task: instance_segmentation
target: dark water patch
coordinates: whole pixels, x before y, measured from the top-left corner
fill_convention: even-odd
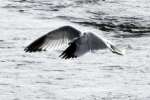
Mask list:
[[[15,37],[11,39],[15,41],[22,40],[28,40],[28,38],[24,37]]]
[[[63,72],[65,72],[65,70],[50,70],[52,71]]]
[[[12,8],[17,8],[17,9],[21,8],[16,5],[8,4],[4,6],[1,8],[6,8],[7,9]]]
[[[11,59],[4,59],[3,62],[13,62],[13,63],[17,62],[17,60]]]
[[[58,77],[60,78],[56,78],[56,80],[64,80],[64,78]]]
[[[29,5],[25,5],[13,4],[8,4],[6,5],[1,8],[12,9],[12,8],[16,9],[20,10],[21,9],[26,8],[30,9],[28,8],[32,8],[33,7]]]
[[[48,16],[42,16],[44,15],[40,16],[37,18],[44,20],[48,20],[53,19]]]
[[[70,21],[75,23],[76,21],[80,21],[78,22],[83,21],[87,21],[88,19],[83,18],[79,18],[75,16],[66,16],[60,15],[55,18],[57,18]]]
[[[71,6],[71,5],[63,5],[63,4],[59,4],[59,5],[47,4],[47,3],[44,3],[42,2],[40,3],[41,5],[37,5],[37,7],[34,7],[32,8],[33,10],[44,11],[48,12],[48,11],[59,11],[62,10],[64,8]],[[41,3],[42,3],[42,4]]]
[[[34,60],[28,61],[29,60],[26,60],[22,61],[23,63],[28,64],[39,64],[43,62],[37,61],[32,61]]]
[[[112,16],[107,13],[108,12],[98,11],[87,11],[87,13],[92,14],[88,19],[90,20],[74,20],[71,22],[76,23],[86,26],[91,26],[103,31],[109,32],[114,31],[114,32],[118,32],[122,31],[123,32],[135,33],[142,34],[141,36],[143,36],[142,32],[143,33],[150,33],[150,23],[147,23],[150,21],[143,19],[145,18],[139,18],[138,16],[136,17],[132,16],[128,17],[124,17],[120,16],[121,17],[116,16]]]
[[[150,36],[150,34],[140,33],[125,33],[123,34],[116,34],[112,37],[121,38],[132,38],[145,37]]]
[[[25,66],[27,64],[15,64],[17,65],[16,69],[17,69],[21,66]]]
[[[27,10],[25,10],[21,9],[19,10],[17,11],[23,13]]]
[[[84,4],[95,3],[99,3],[99,1],[106,1],[104,0],[77,0],[74,2],[78,5]]]
[[[43,69],[43,71],[50,72],[50,71],[59,72],[65,72],[65,70],[55,70],[47,69]]]
[[[0,62],[7,62],[4,60],[0,60]]]
[[[11,84],[5,83],[0,83],[0,86],[9,86]]]
[[[4,50],[8,49],[12,49],[16,48],[16,47],[9,45],[11,46],[7,45],[2,45],[4,44],[1,45],[0,43],[0,49],[2,50],[6,49]]]
[[[0,49],[11,49],[16,47],[9,46],[3,47],[5,46],[0,46]]]
[[[32,10],[37,10],[41,12],[42,11],[47,12],[56,11],[54,12],[59,11],[59,9],[55,7],[50,7],[49,9],[45,8],[46,9],[42,8],[35,8]]]
[[[43,84],[52,85],[53,83],[49,81],[44,81],[46,82],[42,81],[44,82],[40,81],[35,82],[38,84]]]
[[[142,36],[143,36],[143,33],[150,33],[150,26],[140,26],[137,24],[131,23],[133,22],[129,23],[125,23],[117,24],[117,25],[112,22],[103,22],[99,23],[93,22],[73,22],[76,23],[86,26],[92,26],[98,28],[100,30],[108,32],[112,31],[116,32],[119,31],[133,33],[138,33],[134,36],[139,36],[137,35]]]
[[[100,67],[104,70],[118,70],[116,69],[120,70],[122,70],[125,69],[121,66],[117,65],[116,66],[114,65],[112,66],[102,66]]]
[[[142,19],[137,17],[131,16],[133,17],[120,17],[117,19],[121,21],[122,20],[127,22],[130,21],[130,22],[133,21],[133,22],[137,20],[137,21],[141,21]]]
[[[0,49],[9,49],[16,48],[15,43],[13,42],[8,42],[5,40],[1,40],[0,43]]]
[[[99,24],[95,22],[73,22],[76,23],[86,26],[92,26],[98,28],[103,31],[113,31],[115,27],[115,26],[109,23],[110,24],[106,23],[108,24],[104,23]]]
[[[141,26],[140,23],[134,23],[130,22],[132,23],[123,23],[116,26],[116,29],[117,27],[120,31],[134,33],[149,33],[150,31],[150,26]]]
[[[36,1],[34,0],[8,0],[10,1],[23,3],[27,2],[34,3]]]

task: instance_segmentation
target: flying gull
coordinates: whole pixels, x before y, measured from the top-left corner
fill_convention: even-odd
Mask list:
[[[66,59],[79,57],[80,56],[88,52],[89,51],[97,50],[101,49],[105,49],[107,48],[114,53],[119,55],[123,55],[123,52],[120,50],[114,45],[109,41],[90,32],[83,33],[83,34],[78,30],[71,26],[65,26],[58,28],[50,32],[49,32],[41,37],[32,42],[31,44],[24,49],[27,52],[32,52],[43,51],[47,48],[49,47],[54,48],[55,46],[60,47],[64,44],[67,44],[68,46],[60,55],[59,57]]]

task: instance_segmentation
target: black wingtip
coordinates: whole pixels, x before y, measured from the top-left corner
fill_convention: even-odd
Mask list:
[[[35,52],[45,51],[47,50],[37,49],[38,48],[34,49],[34,48],[27,47],[23,50],[26,52],[30,52],[28,53]]]
[[[60,58],[64,59],[77,58],[76,54],[75,56],[76,47],[77,47],[75,43],[71,43],[69,47],[65,50],[63,52],[59,57],[62,57]]]
[[[37,52],[44,51],[46,50],[42,47],[44,44],[46,39],[46,35],[43,36],[39,38],[33,42],[23,50],[26,52]]]
[[[67,59],[76,58],[78,57],[73,55],[69,55],[66,53],[62,54],[58,57],[60,57],[63,59]]]

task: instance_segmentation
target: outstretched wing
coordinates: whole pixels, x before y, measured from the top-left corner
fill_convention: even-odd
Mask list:
[[[45,50],[48,46],[49,47],[53,48],[61,46],[63,44],[67,44],[74,39],[80,36],[81,34],[81,32],[74,28],[70,26],[65,26],[61,27],[46,34],[39,38],[33,42],[23,50],[27,51],[25,52],[33,52]]]
[[[60,56],[61,57],[66,59],[79,57],[80,56],[91,50],[96,50],[108,48],[114,53],[121,55],[122,54],[121,51],[120,51],[113,45],[108,41],[95,35],[91,33],[90,33],[83,35],[83,36],[76,39],[71,43],[69,47],[65,50],[64,51]]]

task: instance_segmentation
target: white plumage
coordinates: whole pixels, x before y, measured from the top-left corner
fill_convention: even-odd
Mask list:
[[[53,48],[57,46],[58,47],[60,47],[64,45],[68,45],[69,43],[69,46],[64,50],[60,56],[61,57],[66,59],[79,57],[80,56],[84,54],[89,51],[103,49],[107,48],[111,50],[114,53],[121,55],[123,55],[123,52],[115,47],[111,42],[90,32],[84,33],[83,34],[78,30],[70,26],[64,26],[50,32],[39,38],[33,42],[28,46],[25,49],[26,52],[34,52],[39,51],[46,50],[47,47],[49,47]]]

